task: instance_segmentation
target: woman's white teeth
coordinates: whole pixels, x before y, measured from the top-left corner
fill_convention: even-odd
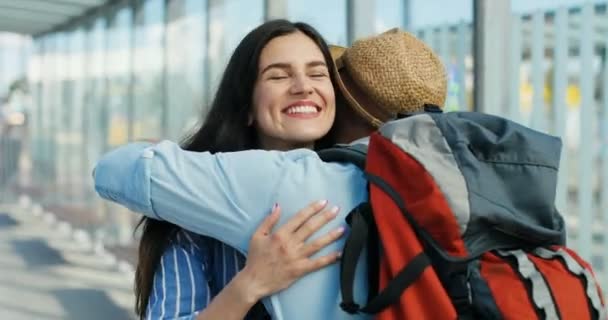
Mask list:
[[[317,113],[318,111],[316,107],[312,106],[293,106],[295,107],[290,107],[287,111],[288,114],[302,113],[306,114],[313,113]]]

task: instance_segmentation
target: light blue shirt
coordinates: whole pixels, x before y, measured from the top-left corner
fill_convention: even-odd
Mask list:
[[[174,143],[166,141],[156,145],[136,143],[121,147],[105,155],[98,163],[94,172],[96,190],[102,197],[126,206],[149,217],[168,221],[193,232],[215,238],[246,254],[250,237],[277,201],[282,207],[281,224],[311,202],[323,199],[329,200],[329,205],[338,205],[341,209],[339,216],[314,235],[311,240],[345,224],[344,219],[350,211],[368,198],[365,178],[362,171],[352,164],[326,163],[320,160],[314,151],[302,149],[285,152],[255,150],[215,154],[185,151]],[[288,288],[264,300],[267,309],[275,319],[350,319],[369,318],[363,315],[353,316],[342,311],[339,306],[341,299],[339,289],[339,264],[335,264],[302,277]],[[367,296],[367,275],[365,253],[361,258],[356,276],[355,291],[356,300],[365,303]],[[316,256],[325,255],[343,249],[343,238],[319,252]]]

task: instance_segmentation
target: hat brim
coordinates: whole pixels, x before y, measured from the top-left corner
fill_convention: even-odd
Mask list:
[[[333,45],[329,45],[329,49],[331,56],[334,61],[334,62],[341,58],[347,48],[345,47]]]
[[[340,74],[340,70],[344,67],[344,62],[343,57],[347,49],[348,48],[334,45],[329,45],[330,53],[334,62],[334,69],[335,79],[340,90],[350,106],[353,109],[370,124],[378,129],[383,123],[383,122],[368,112],[354,97],[351,93],[349,88],[346,85]],[[354,83],[351,78],[350,82]]]

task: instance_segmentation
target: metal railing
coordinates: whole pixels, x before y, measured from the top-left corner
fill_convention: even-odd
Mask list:
[[[540,131],[561,137],[563,146],[556,200],[556,206],[567,221],[569,244],[593,265],[604,287],[608,287],[608,17],[606,5],[586,3],[582,7],[564,8],[546,12],[538,11],[529,15],[512,14],[510,24],[508,59],[504,61],[488,58],[484,63],[508,64],[508,83],[504,83],[504,90],[508,91],[509,102],[502,106],[484,106],[484,111],[500,115]],[[473,25],[463,22],[458,24],[430,27],[415,31],[417,35],[439,53],[448,69],[450,90],[446,110],[473,110]]]

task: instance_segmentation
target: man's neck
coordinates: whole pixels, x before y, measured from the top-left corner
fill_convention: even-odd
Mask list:
[[[342,144],[349,144],[355,141],[369,137],[373,131],[367,127],[363,127],[353,126],[349,128],[342,128],[339,133],[336,137],[336,142]]]
[[[356,144],[363,144],[368,145],[369,143],[370,137],[368,136],[364,137],[363,137],[350,142],[349,144],[353,145]]]

